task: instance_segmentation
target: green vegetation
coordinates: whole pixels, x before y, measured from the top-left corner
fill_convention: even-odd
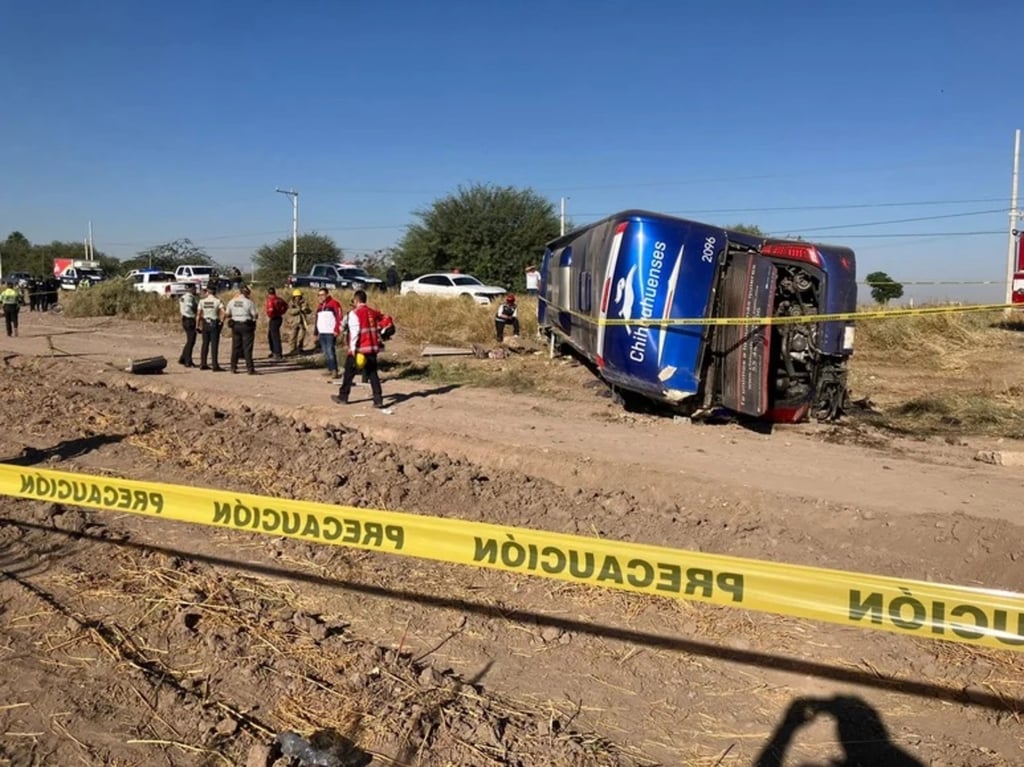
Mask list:
[[[873,299],[878,303],[885,306],[890,300],[897,299],[903,296],[904,292],[904,288],[902,284],[893,280],[887,273],[880,271],[876,271],[867,275],[865,281],[871,288],[871,294]]]
[[[261,285],[280,286],[285,284],[288,276],[292,273],[293,249],[293,239],[289,237],[259,247],[254,256],[257,281]],[[313,265],[319,263],[339,263],[344,259],[344,253],[331,237],[314,232],[300,235],[297,239],[297,274],[308,274]]]
[[[125,272],[135,269],[152,268],[172,272],[180,265],[188,264],[213,265],[214,263],[203,248],[196,246],[187,238],[182,238],[171,242],[160,244],[139,252],[134,258],[124,261],[121,266]]]
[[[399,271],[416,275],[434,271],[449,271],[456,268],[491,283],[523,289],[525,266],[539,262],[546,243],[559,235],[560,221],[553,204],[529,189],[476,184],[434,202],[429,208],[415,212],[420,222],[411,225],[395,252],[395,262]]]
[[[52,277],[54,258],[85,259],[85,248],[83,242],[64,242],[54,241],[48,244],[32,244],[21,232],[13,231],[0,245],[0,255],[3,261],[3,270],[5,275],[15,272],[26,272],[37,278]],[[121,274],[122,265],[118,260],[97,250],[94,257],[106,274]]]

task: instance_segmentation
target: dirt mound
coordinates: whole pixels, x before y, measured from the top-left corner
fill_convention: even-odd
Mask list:
[[[1017,654],[866,632],[753,613],[604,591],[486,571],[121,514],[0,498],[0,650],[17,672],[0,676],[0,764],[268,764],[276,735],[296,731],[346,763],[429,765],[747,765],[772,743],[803,764],[848,758],[853,739],[838,720],[855,709],[862,733],[933,765],[1011,765],[1024,747],[1018,722],[1024,690]],[[872,444],[845,430],[795,429],[760,435],[735,425],[701,426],[641,415],[618,418],[616,406],[587,390],[565,401],[460,389],[438,398],[416,395],[417,382],[387,381],[385,390],[409,396],[388,420],[358,407],[331,410],[321,376],[299,369],[252,377],[195,373],[144,380],[117,373],[107,362],[121,352],[125,329],[105,326],[79,348],[102,357],[7,356],[4,368],[7,424],[0,446],[7,462],[537,528],[844,569],[1022,590],[1022,526],[996,503],[1015,483],[970,460],[969,474],[945,451],[917,460],[926,445]],[[793,712],[817,712],[792,732],[785,729]],[[864,706],[839,706],[855,696]]]

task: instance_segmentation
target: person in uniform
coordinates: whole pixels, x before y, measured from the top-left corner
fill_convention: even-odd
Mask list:
[[[308,318],[312,310],[306,302],[301,289],[295,288],[292,293],[289,309],[289,314],[294,323],[292,330],[290,355],[300,354],[304,352],[304,345],[309,323]]]
[[[189,368],[195,367],[192,357],[196,338],[196,323],[198,303],[196,295],[196,288],[195,284],[190,284],[179,300],[179,309],[181,317],[181,322],[185,335],[186,340],[179,359],[179,364]]]
[[[19,314],[22,301],[22,295],[20,290],[16,287],[12,281],[7,281],[6,286],[0,294],[0,304],[2,304],[7,337],[18,336]]]
[[[201,359],[200,370],[212,369],[215,373],[223,370],[218,361],[219,342],[226,313],[225,306],[208,284],[202,291],[202,296],[198,303],[198,327],[201,334]]]
[[[232,330],[231,373],[237,373],[239,358],[244,357],[247,371],[251,376],[256,374],[253,357],[253,352],[256,324],[258,313],[256,305],[251,299],[251,289],[247,286],[243,285],[227,305],[228,322]]]

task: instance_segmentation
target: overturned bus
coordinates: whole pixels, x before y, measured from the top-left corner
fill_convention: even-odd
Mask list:
[[[547,244],[542,264],[538,316],[540,330],[555,342],[567,344],[595,365],[599,373],[627,402],[638,398],[657,401],[689,415],[721,408],[775,422],[797,422],[810,416],[822,420],[838,417],[847,398],[847,362],[853,351],[854,328],[851,320],[812,321],[814,315],[854,312],[856,307],[855,255],[849,248],[766,238],[646,211],[628,210],[573,231]]]

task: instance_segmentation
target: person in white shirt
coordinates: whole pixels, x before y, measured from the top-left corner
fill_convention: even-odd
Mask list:
[[[530,265],[526,267],[525,277],[526,283],[526,294],[532,296],[538,295],[540,286],[541,276],[535,265]]]

